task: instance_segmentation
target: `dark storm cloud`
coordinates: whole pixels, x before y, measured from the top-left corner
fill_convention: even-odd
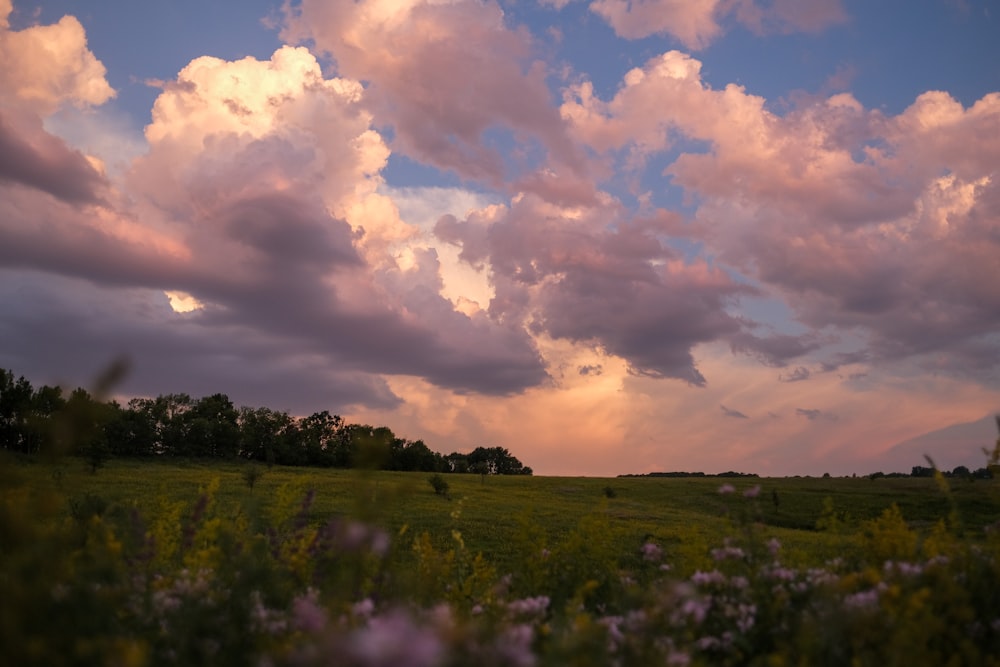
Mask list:
[[[102,202],[98,191],[106,185],[105,180],[79,151],[71,149],[60,139],[44,132],[40,118],[23,115],[16,123],[8,114],[0,110],[0,182],[16,183],[40,190],[66,202],[77,204],[96,204]]]
[[[326,357],[303,352],[288,353],[290,340],[247,327],[210,325],[198,313],[174,314],[163,294],[147,290],[98,287],[86,281],[7,270],[0,272],[0,308],[5,314],[0,330],[0,366],[43,383],[63,383],[73,386],[85,386],[113,360],[123,356],[131,360],[130,373],[116,391],[128,395],[154,395],[181,391],[197,396],[220,392],[226,393],[238,404],[261,405],[302,414],[325,409],[339,411],[349,406],[391,407],[399,402],[381,378],[341,367]]]

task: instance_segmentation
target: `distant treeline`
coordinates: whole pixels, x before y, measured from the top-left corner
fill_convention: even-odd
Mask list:
[[[694,472],[673,471],[669,472],[653,472],[642,474],[622,474],[617,477],[707,477],[730,478],[755,478],[760,476],[755,473],[746,473],[730,471],[721,473],[707,474],[703,472]]]
[[[36,390],[24,376],[16,379],[11,371],[0,369],[0,449],[32,456],[49,452],[72,452],[86,457],[95,470],[110,457],[175,457],[256,461],[268,464],[346,468],[363,467],[386,470],[460,473],[532,475],[532,471],[503,447],[479,447],[467,454],[456,452],[446,455],[431,450],[423,441],[398,438],[388,427],[346,423],[341,417],[323,410],[301,418],[265,407],[236,407],[226,394],[219,393],[197,399],[183,393],[161,395],[154,398],[134,398],[125,405],[97,399],[81,387],[64,396],[61,387],[43,386]]]
[[[987,479],[993,478],[993,471],[988,467],[982,467],[971,471],[968,467],[960,465],[949,471],[941,471],[945,477],[962,478]],[[935,472],[934,468],[925,466],[913,466],[910,473],[893,472],[889,473],[878,472],[872,473],[866,477],[871,479],[886,478],[911,477],[933,477]]]
[[[716,474],[707,474],[703,472],[654,472],[642,474],[622,474],[617,477],[668,477],[673,478],[696,477],[744,477],[755,478],[760,476],[755,473],[743,473],[730,471]],[[950,471],[941,471],[945,477],[976,479],[992,479],[995,472],[989,467],[983,467],[972,471],[967,466],[958,466]],[[910,473],[894,472],[889,473],[877,472],[864,476],[870,479],[912,477],[934,477],[934,468],[923,466],[914,466]],[[824,479],[831,477],[828,473],[823,475]]]

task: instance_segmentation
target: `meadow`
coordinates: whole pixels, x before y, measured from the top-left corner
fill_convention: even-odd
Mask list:
[[[927,478],[579,478],[446,474],[448,494],[435,493],[426,473],[262,467],[251,488],[247,465],[233,462],[112,460],[94,475],[79,458],[8,461],[0,470],[3,504],[0,519],[0,648],[10,664],[188,664],[525,665],[548,664],[996,664],[1000,649],[1000,485],[994,480]]]

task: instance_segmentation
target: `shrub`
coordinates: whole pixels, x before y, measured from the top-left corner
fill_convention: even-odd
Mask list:
[[[429,476],[428,481],[436,494],[445,497],[449,497],[449,484],[439,473]]]
[[[251,463],[244,468],[241,473],[243,480],[252,494],[255,485],[260,479],[264,475],[264,471],[255,464]]]

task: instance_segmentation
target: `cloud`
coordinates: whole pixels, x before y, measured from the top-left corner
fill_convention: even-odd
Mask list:
[[[779,381],[784,382],[797,382],[807,380],[811,374],[808,368],[802,366],[798,366],[788,373],[779,375]]]
[[[816,421],[821,419],[831,421],[836,421],[840,418],[835,414],[816,409],[810,409],[796,408],[796,414],[804,417],[810,421]]]
[[[1000,268],[993,259],[1000,250],[1000,235],[996,228],[1000,189],[994,166],[1000,162],[1000,93],[990,93],[967,108],[943,92],[925,92],[896,117],[866,109],[848,93],[806,100],[781,116],[768,109],[764,99],[732,84],[718,91],[701,81],[701,62],[672,50],[627,73],[621,87],[608,102],[597,98],[587,80],[566,89],[562,110],[577,137],[605,155],[673,156],[666,172],[698,206],[691,231],[723,262],[789,305],[797,323],[808,327],[813,334],[756,339],[743,331],[733,339],[733,348],[778,366],[806,354],[814,356],[840,338],[857,339],[869,361],[899,366],[913,365],[990,382],[1000,361],[1000,342],[993,333],[1000,327]],[[708,145],[702,153],[675,148],[693,141]]]
[[[344,368],[336,360],[304,350],[289,352],[290,339],[232,322],[221,326],[202,313],[174,313],[162,291],[142,288],[100,287],[84,280],[0,269],[0,306],[5,314],[5,326],[0,328],[0,367],[12,367],[41,383],[66,383],[85,386],[112,361],[122,356],[132,360],[130,373],[116,390],[126,395],[154,396],[162,393],[185,392],[197,396],[224,391],[238,404],[260,405],[302,413],[361,405],[391,408],[400,402],[382,379],[369,373]]]
[[[5,65],[0,71],[0,96],[11,96],[36,113],[46,115],[64,104],[84,105],[100,105],[116,94],[105,79],[106,68],[88,48],[84,29],[76,18],[68,15],[61,18],[56,24],[32,26],[19,31],[9,29],[9,16],[13,8],[9,0],[0,4],[0,59]]]
[[[461,258],[471,264],[487,263],[496,292],[488,310],[496,320],[525,322],[535,333],[581,343],[595,344],[608,353],[626,359],[633,374],[681,379],[695,386],[707,382],[698,370],[691,349],[698,344],[736,334],[743,325],[725,312],[725,306],[738,296],[753,291],[701,262],[685,262],[677,251],[659,240],[659,235],[673,227],[669,216],[620,218],[615,202],[607,198],[604,206],[592,208],[564,208],[544,202],[532,194],[515,198],[510,208],[494,207],[468,215],[463,221],[444,216],[434,228],[440,239],[462,247]]]
[[[319,53],[331,54],[341,75],[366,82],[365,105],[394,130],[393,148],[417,160],[502,189],[526,174],[530,175],[517,188],[528,191],[543,188],[559,190],[563,197],[593,198],[593,193],[581,171],[585,162],[568,137],[547,84],[548,68],[536,55],[535,41],[526,29],[506,27],[504,13],[498,3],[463,0],[445,3],[417,0],[389,3],[366,0],[359,2],[322,2],[306,0],[287,12],[286,40],[311,42]],[[490,133],[517,144],[524,159],[510,161],[495,148]]]
[[[743,26],[758,34],[802,32],[816,32],[845,21],[847,16],[839,0],[776,0],[764,3],[751,0],[687,0],[640,0],[633,2],[622,0],[595,0],[589,8],[606,20],[620,37],[637,39],[659,34],[668,34],[689,49],[703,49],[725,32],[723,22],[730,17]]]
[[[749,419],[749,417],[743,413],[737,410],[730,409],[723,405],[719,405],[720,408],[725,416],[734,418],[743,419]]]
[[[548,376],[531,340],[523,328],[499,324],[481,312],[468,316],[442,295],[441,268],[434,253],[415,247],[407,267],[396,262],[397,249],[419,236],[419,229],[403,222],[391,200],[378,192],[388,150],[360,102],[363,90],[356,81],[324,78],[316,59],[303,48],[284,47],[265,62],[250,58],[234,62],[205,57],[196,59],[164,86],[145,132],[148,149],[120,178],[124,191],[109,192],[107,207],[82,211],[70,206],[93,192],[58,184],[85,182],[85,160],[52,136],[43,136],[50,166],[61,160],[69,166],[44,172],[50,182],[36,183],[22,166],[16,189],[2,203],[0,266],[47,270],[117,288],[146,288],[185,293],[205,306],[191,314],[199,324],[197,335],[250,330],[269,339],[285,341],[287,359],[318,355],[352,373],[417,375],[456,391],[507,395],[544,382]],[[26,181],[43,189],[20,188]]]
[[[85,156],[67,146],[64,142],[43,130],[41,120],[36,116],[23,114],[18,117],[0,111],[0,183],[16,183],[40,190],[69,203],[84,204],[97,204],[101,202],[100,190],[106,186],[105,179]]]

